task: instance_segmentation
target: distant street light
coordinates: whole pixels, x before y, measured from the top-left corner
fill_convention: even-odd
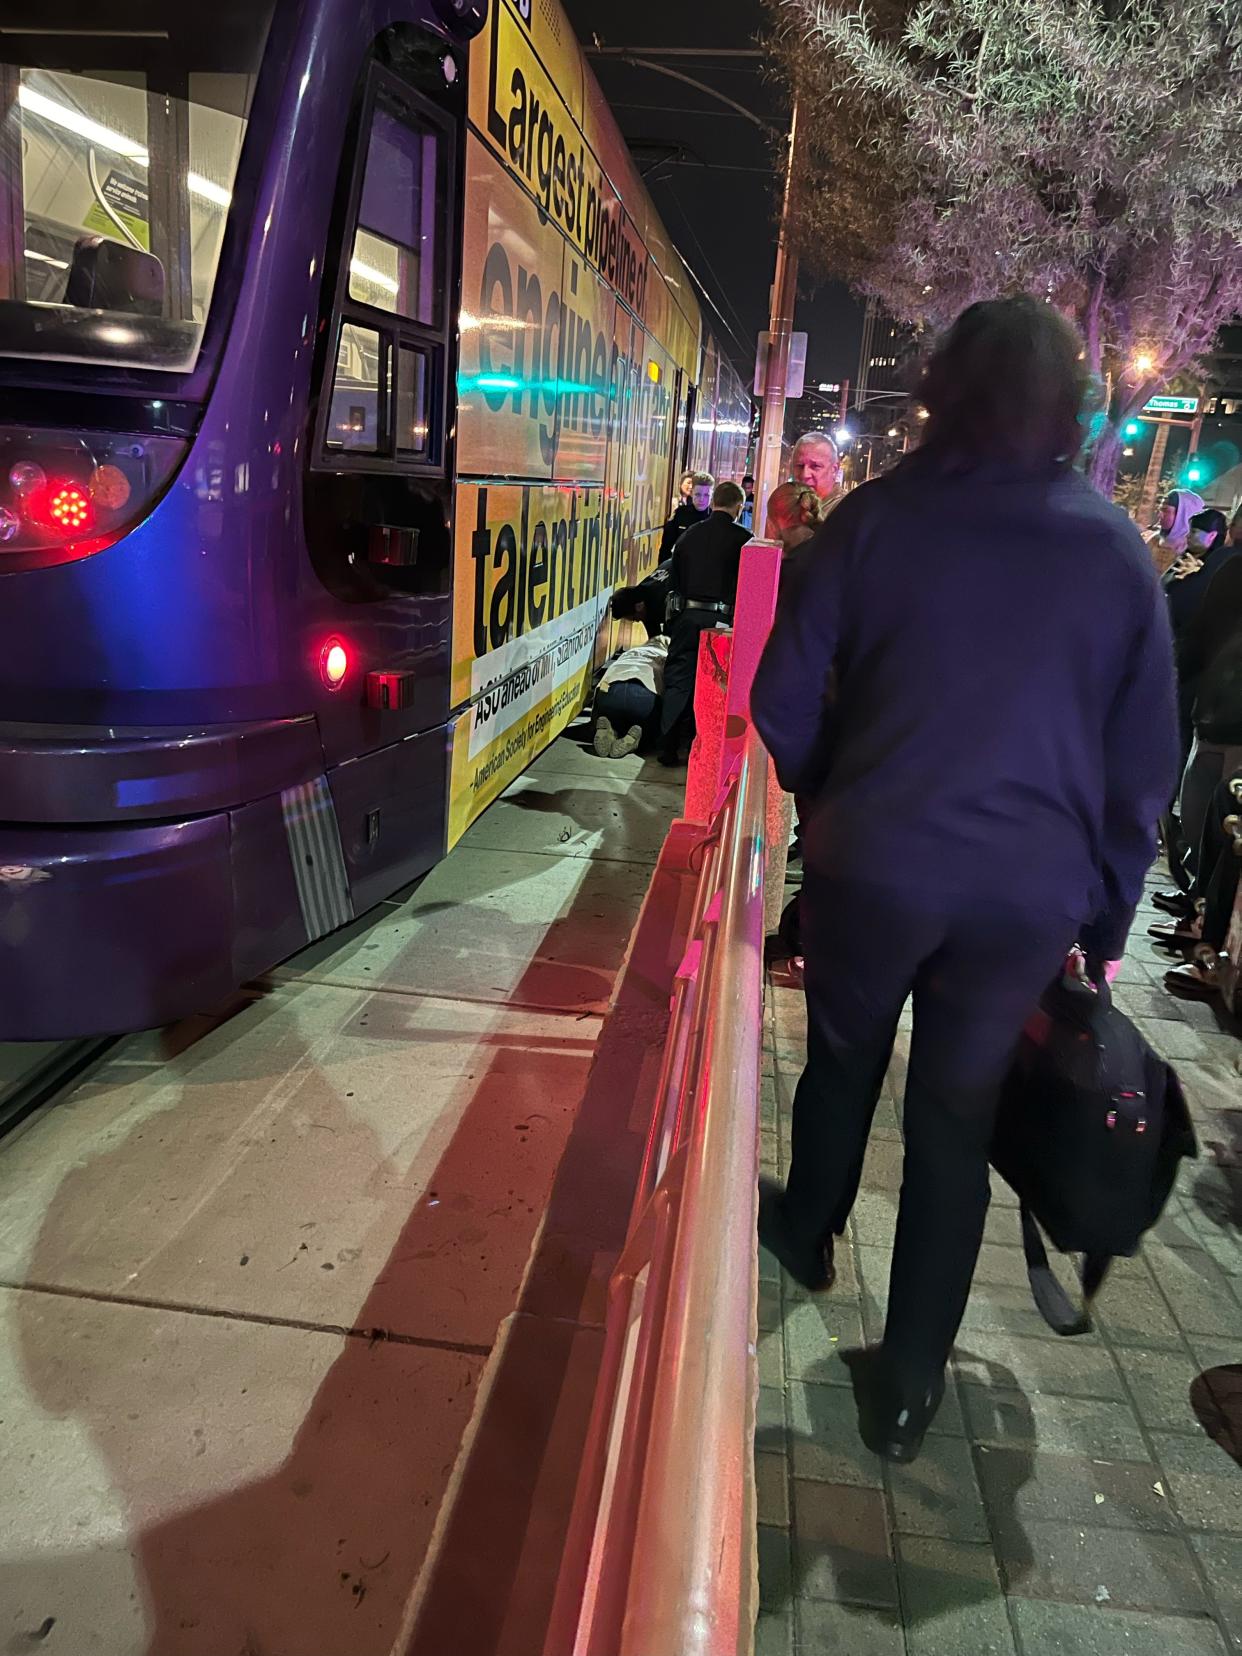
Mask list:
[[[1144,352],[1136,355],[1133,361],[1133,368],[1135,373],[1141,376],[1149,375],[1154,370],[1155,362],[1151,354]]]
[[[848,426],[842,425],[836,428],[834,435],[836,442],[843,446],[847,446],[852,440],[854,435]]]
[[[899,434],[898,429],[895,427],[890,427],[886,435],[890,438],[896,438]]]

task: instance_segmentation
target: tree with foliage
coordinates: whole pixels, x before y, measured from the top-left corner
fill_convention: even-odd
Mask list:
[[[800,105],[806,138],[793,234],[810,268],[847,279],[899,319],[941,326],[976,299],[1020,290],[1043,295],[1077,322],[1101,393],[1087,466],[1095,484],[1111,495],[1121,452],[1121,427],[1160,389],[1192,371],[1223,325],[1242,309],[1242,6],[1231,0],[921,0],[769,0],[777,61]]]

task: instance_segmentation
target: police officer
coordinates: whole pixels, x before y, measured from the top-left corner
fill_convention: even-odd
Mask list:
[[[717,483],[711,495],[708,519],[685,530],[673,551],[671,585],[681,597],[682,607],[672,633],[665,673],[659,760],[670,767],[682,763],[681,751],[693,734],[693,700],[700,633],[721,623],[731,624],[736,597],[742,547],[752,536],[736,522],[745,502],[744,491],[734,482]]]
[[[691,487],[687,498],[683,499],[665,525],[660,548],[659,561],[663,562],[670,556],[680,536],[689,528],[707,520],[710,515],[714,480],[710,473],[703,472],[690,473]]]

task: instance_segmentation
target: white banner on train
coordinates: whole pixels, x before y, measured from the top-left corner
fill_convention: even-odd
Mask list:
[[[557,689],[590,666],[600,623],[611,595],[605,592],[493,651],[472,663],[472,708],[469,753],[473,759]]]

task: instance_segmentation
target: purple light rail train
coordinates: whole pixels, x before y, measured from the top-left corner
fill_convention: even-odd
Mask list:
[[[577,711],[615,637],[608,595],[652,568],[677,471],[689,463],[741,475],[750,407],[737,376],[705,330],[691,283],[644,190],[557,0],[372,0],[218,0],[204,8],[152,0],[8,0],[0,33],[0,877],[0,1040],[57,1039],[153,1026],[206,1007],[425,872]]]

